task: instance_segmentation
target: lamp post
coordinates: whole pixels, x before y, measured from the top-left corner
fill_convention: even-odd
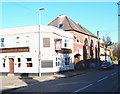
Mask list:
[[[99,31],[97,31],[97,35],[98,41],[98,60],[99,62],[100,54],[100,47],[99,36]]]
[[[38,76],[42,77],[41,76],[41,44],[40,46],[41,42],[41,33],[40,29],[41,21],[41,16],[40,18],[41,13],[39,13],[43,10],[46,10],[44,8],[40,8],[38,12],[38,22],[39,20],[38,24],[39,22],[38,29],[39,27],[38,38]]]

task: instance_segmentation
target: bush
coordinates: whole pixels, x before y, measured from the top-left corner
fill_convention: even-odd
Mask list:
[[[119,57],[116,56],[112,57],[113,62],[114,61],[117,61],[119,59],[117,58]]]

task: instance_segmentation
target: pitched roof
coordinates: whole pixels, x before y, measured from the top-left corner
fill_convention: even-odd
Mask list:
[[[72,30],[85,34],[92,36],[97,38],[98,37],[84,27],[79,24],[78,24],[68,17],[69,16],[63,15],[58,16],[55,20],[54,20],[50,23],[48,25],[54,26],[58,28],[62,29],[66,31],[72,31]],[[64,27],[59,27],[60,24],[64,25],[62,26]]]

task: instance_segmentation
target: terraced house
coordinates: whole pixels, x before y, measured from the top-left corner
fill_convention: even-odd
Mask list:
[[[77,61],[83,60],[87,60],[91,58],[96,59],[100,58],[99,57],[99,50],[100,52],[99,46],[99,42],[98,37],[84,27],[78,23],[75,22],[67,16],[65,15],[61,15],[56,18],[50,23],[48,25],[57,27],[58,28],[66,31],[67,32],[72,32],[74,35],[74,63],[76,64],[79,62]]]

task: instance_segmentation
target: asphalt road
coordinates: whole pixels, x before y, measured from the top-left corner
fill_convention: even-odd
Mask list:
[[[118,87],[119,89],[118,82],[118,67],[115,67],[115,69],[109,70],[98,70],[87,72],[84,74],[71,77],[66,78],[62,78],[54,80],[42,82],[39,82],[31,85],[24,88],[16,89],[18,90],[11,91],[12,93],[15,92],[13,93],[23,92],[25,93],[30,92],[34,93],[39,92],[62,92],[60,93],[64,92],[68,92],[70,94],[76,94],[80,92],[118,92]]]

